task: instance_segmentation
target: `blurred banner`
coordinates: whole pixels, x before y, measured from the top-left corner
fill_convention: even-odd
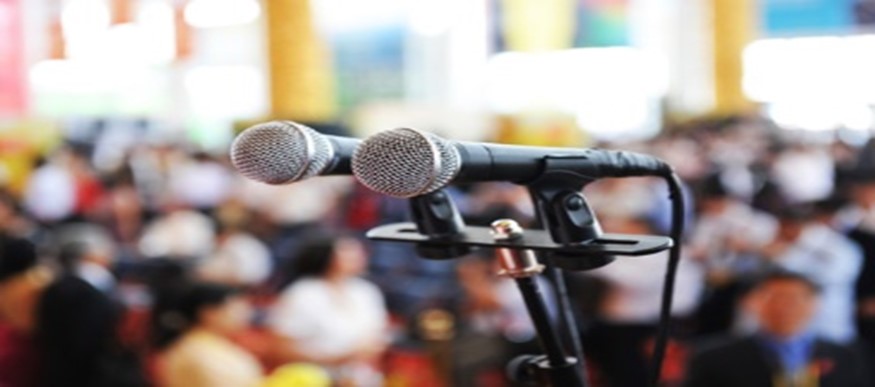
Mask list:
[[[768,36],[789,36],[835,34],[845,34],[872,28],[875,24],[875,1],[871,0],[765,0],[761,2],[764,33]]]
[[[57,127],[52,123],[36,121],[18,121],[6,123],[0,123],[0,185],[14,194],[21,194],[26,186],[27,180],[36,159],[47,151],[60,143],[61,137]]]
[[[550,0],[538,1],[516,0],[496,0],[495,13],[494,19],[497,24],[496,33],[496,51],[527,51],[558,50],[570,48],[574,44],[575,12],[575,0]]]
[[[26,92],[25,85],[26,75],[24,69],[23,56],[24,52],[21,20],[22,20],[21,0],[0,0],[0,117],[9,116],[20,116],[24,114],[26,107]]]
[[[404,43],[407,31],[403,19],[396,22],[390,22],[385,25],[358,30],[331,33],[329,40],[333,57],[338,104],[341,111],[348,111],[362,103],[375,100],[399,100],[404,98],[405,85],[404,80]]]
[[[577,17],[578,25],[576,30],[575,43],[577,47],[629,46],[629,22],[628,17],[630,4],[628,0],[578,0],[577,11]]]
[[[408,36],[407,16],[405,10],[405,2],[400,0],[385,0],[377,2],[354,0],[318,0],[312,2],[314,9],[314,21],[331,54],[336,102],[341,114],[351,111],[364,102],[402,100],[405,96],[405,46]],[[340,8],[345,12],[337,12]]]
[[[576,47],[592,47],[625,46],[629,44],[629,25],[628,18],[629,0],[550,0],[538,1],[516,0],[496,0],[494,8],[494,40],[496,51],[527,51],[558,50]]]

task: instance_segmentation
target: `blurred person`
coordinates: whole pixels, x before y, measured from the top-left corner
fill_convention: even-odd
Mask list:
[[[59,258],[62,268],[67,273],[81,278],[99,290],[109,293],[115,289],[116,279],[111,270],[115,262],[115,246],[108,232],[101,227],[94,224],[80,223],[65,226],[58,230]]]
[[[174,196],[174,192],[171,188],[171,177],[175,166],[185,164],[190,158],[181,147],[173,143],[172,136],[165,138],[158,131],[156,134],[148,137],[144,143],[139,144],[131,150],[128,159],[128,164],[135,184],[142,200],[144,207],[149,213],[160,212],[169,205],[185,204],[178,197]]]
[[[458,289],[454,260],[441,260],[423,259],[417,254],[415,245],[382,241],[368,241],[369,263],[368,279],[374,282],[382,291],[389,311],[403,319],[412,319],[426,309],[451,305],[457,298],[457,292],[447,289]],[[359,184],[346,202],[343,212],[347,218],[345,225],[350,229],[362,233],[381,224],[409,221],[410,201],[378,194]],[[452,188],[445,190],[454,201],[463,195],[457,188]],[[464,208],[464,201],[455,201],[461,212]]]
[[[103,183],[92,166],[86,154],[81,150],[74,150],[68,160],[67,167],[73,179],[75,194],[75,201],[73,213],[74,219],[80,221],[93,219],[102,210],[106,203],[105,201],[106,195]]]
[[[224,201],[231,192],[232,177],[230,167],[222,164],[209,155],[203,152],[197,152],[189,157],[179,160],[169,171],[169,193],[172,197],[190,207],[204,211],[214,208]]]
[[[214,282],[237,286],[255,286],[265,281],[271,272],[273,262],[270,251],[264,243],[245,231],[245,225],[248,221],[248,211],[241,203],[234,201],[228,201],[219,207],[217,213],[217,229],[215,250],[200,263],[197,270],[201,278]]]
[[[274,234],[270,239],[265,239],[274,255],[282,261],[286,256],[286,252],[295,250],[301,240],[301,235],[314,226],[335,225],[341,221],[344,207],[342,203],[354,182],[349,176],[330,176],[317,179],[309,179],[286,185],[269,185],[237,176],[238,180],[234,182],[235,191],[234,196],[242,200],[245,205],[253,210],[256,218],[261,218],[262,223],[272,225]]]
[[[667,265],[668,253],[664,252],[634,257],[619,257],[607,265],[582,274],[606,281],[607,287],[594,323],[584,334],[584,348],[603,375],[607,387],[633,387],[646,385],[651,342],[655,334],[660,312],[664,275]],[[682,257],[678,268],[671,314],[674,319],[682,319],[692,315],[702,295],[704,274],[701,266],[694,261]],[[631,234],[654,234],[654,228],[645,217],[616,216],[612,214],[599,217],[605,232]]]
[[[164,214],[155,219],[148,224],[139,240],[138,246],[141,254],[146,257],[176,257],[180,259],[194,259],[204,257],[213,251],[215,244],[215,227],[213,222],[209,217],[178,202],[165,204]]]
[[[252,387],[261,386],[264,380],[262,369],[256,358],[230,340],[229,336],[246,328],[251,316],[250,308],[246,301],[231,288],[223,285],[206,283],[197,283],[183,288],[178,296],[156,305],[154,335],[158,347],[161,351],[158,356],[158,385],[166,387],[212,387],[216,386],[239,387]]]
[[[247,206],[267,215],[274,222],[287,228],[303,225],[322,224],[331,219],[337,209],[342,207],[338,204],[352,188],[353,180],[346,176],[331,176],[318,179],[310,179],[297,182],[293,184],[279,186],[265,184],[240,177],[234,186],[240,190],[234,193],[245,202]]]
[[[769,214],[755,209],[748,204],[730,194],[727,190],[721,174],[715,173],[706,177],[701,183],[698,189],[699,202],[698,217],[691,227],[687,254],[704,267],[707,291],[697,313],[697,331],[701,334],[726,333],[737,323],[735,313],[737,301],[743,287],[743,281],[746,276],[759,271],[763,264],[756,253],[762,247],[770,242],[778,227],[777,220]]]
[[[826,225],[816,222],[808,208],[798,206],[783,210],[779,215],[779,228],[773,241],[761,248],[760,253],[768,261],[783,269],[803,274],[822,289],[819,306],[812,322],[812,330],[823,338],[842,343],[848,343],[856,339],[854,282],[862,269],[863,257],[860,248],[849,239]]]
[[[122,168],[114,173],[110,178],[108,184],[108,199],[106,217],[104,222],[110,230],[114,238],[124,251],[133,250],[143,228],[145,210],[143,201],[134,183],[132,172],[127,168]]]
[[[23,201],[24,208],[38,221],[46,223],[52,223],[64,220],[72,216],[76,208],[76,185],[74,177],[67,166],[71,158],[69,151],[60,149],[46,159],[38,161],[25,189]]]
[[[501,182],[500,183],[488,182],[474,185],[467,199],[455,192],[459,200],[454,197],[454,202],[460,207],[460,211],[466,214],[466,220],[469,224],[487,226],[497,219],[502,218],[514,219],[523,224],[529,223],[535,216],[531,198],[525,186]],[[450,190],[451,195],[455,191]]]
[[[14,353],[10,356],[33,360],[31,364],[17,364],[15,368],[0,368],[0,380],[28,381],[37,386],[142,386],[146,384],[138,361],[119,342],[116,332],[121,310],[107,296],[77,277],[58,275],[45,266],[38,264],[34,245],[27,240],[4,236],[0,238],[0,321],[18,336],[24,338],[3,349]]]
[[[796,144],[780,153],[774,161],[771,172],[773,178],[785,199],[792,203],[799,203],[810,202],[823,199],[829,196],[833,189],[835,167],[834,160],[825,148],[800,144]],[[806,171],[800,174],[799,171]]]
[[[849,238],[855,242],[862,250],[864,258],[860,273],[855,282],[855,294],[857,305],[857,325],[861,337],[865,342],[870,353],[875,355],[875,168],[865,166],[849,174],[851,185],[850,195],[851,201],[850,205],[841,211],[838,216],[839,227],[846,231]]]
[[[817,313],[819,287],[805,276],[789,272],[775,271],[764,276],[751,292],[749,305],[758,322],[759,329],[750,336],[734,339],[705,349],[693,357],[689,364],[685,387],[779,387],[783,386],[858,387],[868,386],[864,364],[855,352],[841,345],[824,340],[809,328],[812,319]]]
[[[489,250],[482,253],[477,253],[459,260],[456,268],[460,286],[463,291],[460,314],[460,327],[453,342],[452,363],[455,373],[455,386],[476,386],[486,374],[504,369],[515,356],[540,351],[536,341],[536,332],[521,293],[514,280],[496,275],[499,269],[494,260],[493,252]],[[556,300],[550,284],[542,275],[537,280],[552,320],[556,320]]]
[[[457,267],[459,282],[465,295],[464,308],[466,318],[473,329],[482,333],[497,334],[513,342],[524,342],[534,339],[536,334],[520,291],[514,281],[509,278],[500,277],[496,274],[499,269],[493,262],[493,256],[491,252],[487,256],[461,260]],[[549,283],[541,281],[544,277],[538,277],[544,295],[549,306],[553,305],[553,293]],[[556,313],[551,309],[550,313]]]
[[[305,236],[296,256],[291,262],[291,283],[283,290],[268,319],[269,326],[278,336],[285,339],[278,351],[283,361],[300,361],[311,362],[328,367],[337,381],[362,386],[379,386],[382,379],[374,364],[387,347],[388,316],[381,292],[376,286],[360,277],[366,268],[367,258],[363,245],[357,239],[320,233]]]
[[[25,235],[34,232],[35,227],[30,220],[23,216],[19,203],[13,195],[4,190],[0,190],[0,234],[15,235]]]

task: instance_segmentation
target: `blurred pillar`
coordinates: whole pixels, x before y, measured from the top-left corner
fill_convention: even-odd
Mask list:
[[[185,20],[184,14],[186,3],[185,1],[177,1],[174,7],[175,46],[175,60],[182,60],[190,58],[193,52],[193,33],[192,28]]]
[[[332,76],[332,69],[325,44],[317,34],[309,0],[265,0],[267,23],[271,111],[272,117],[308,121],[323,121],[333,119],[336,112]]]
[[[758,0],[711,0],[713,35],[713,58],[715,101],[715,113],[722,114],[742,113],[749,111],[753,105],[745,96],[742,88],[743,70],[743,49],[756,37],[757,29],[757,10]]]
[[[111,24],[114,25],[134,22],[134,5],[133,0],[110,0],[111,20]]]
[[[63,27],[61,18],[62,8],[62,2],[59,0],[54,0],[48,3],[48,15],[46,29],[48,37],[48,46],[47,59],[61,60],[66,58],[66,46],[63,31]]]

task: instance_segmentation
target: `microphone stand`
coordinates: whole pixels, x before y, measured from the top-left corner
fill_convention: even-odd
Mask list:
[[[492,229],[495,240],[507,242],[508,247],[496,247],[496,258],[501,268],[498,275],[514,279],[522,295],[545,354],[544,356],[523,356],[516,359],[508,366],[508,372],[512,378],[521,381],[536,381],[553,386],[585,386],[584,374],[579,366],[580,359],[573,357],[566,357],[559,336],[550,320],[544,298],[536,278],[545,268],[539,263],[532,250],[511,246],[523,236],[523,230],[516,221],[508,219],[500,219],[492,223]]]
[[[439,191],[412,199],[410,204],[414,222],[387,224],[368,230],[367,237],[371,239],[411,243],[415,244],[420,255],[430,259],[446,259],[466,254],[473,247],[484,247],[496,249],[502,269],[502,274],[515,280],[522,294],[545,354],[519,356],[507,366],[511,377],[520,381],[535,381],[545,386],[564,387],[587,387],[581,344],[568,299],[561,270],[588,270],[603,266],[613,261],[616,256],[638,256],[651,254],[669,249],[674,241],[668,237],[648,235],[604,234],[580,191],[592,178],[565,172],[548,173],[528,186],[543,228],[524,230],[514,221],[504,220],[495,222],[492,227],[466,226],[447,193]],[[534,278],[544,269],[533,252],[538,251],[555,274],[564,325],[573,344],[574,356],[566,356],[560,337],[551,323],[540,288]]]

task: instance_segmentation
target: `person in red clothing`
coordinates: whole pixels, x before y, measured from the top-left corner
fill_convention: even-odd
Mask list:
[[[37,365],[37,358],[33,342],[27,335],[17,331],[7,324],[0,324],[0,386],[6,387],[25,386],[31,386],[36,385]]]

